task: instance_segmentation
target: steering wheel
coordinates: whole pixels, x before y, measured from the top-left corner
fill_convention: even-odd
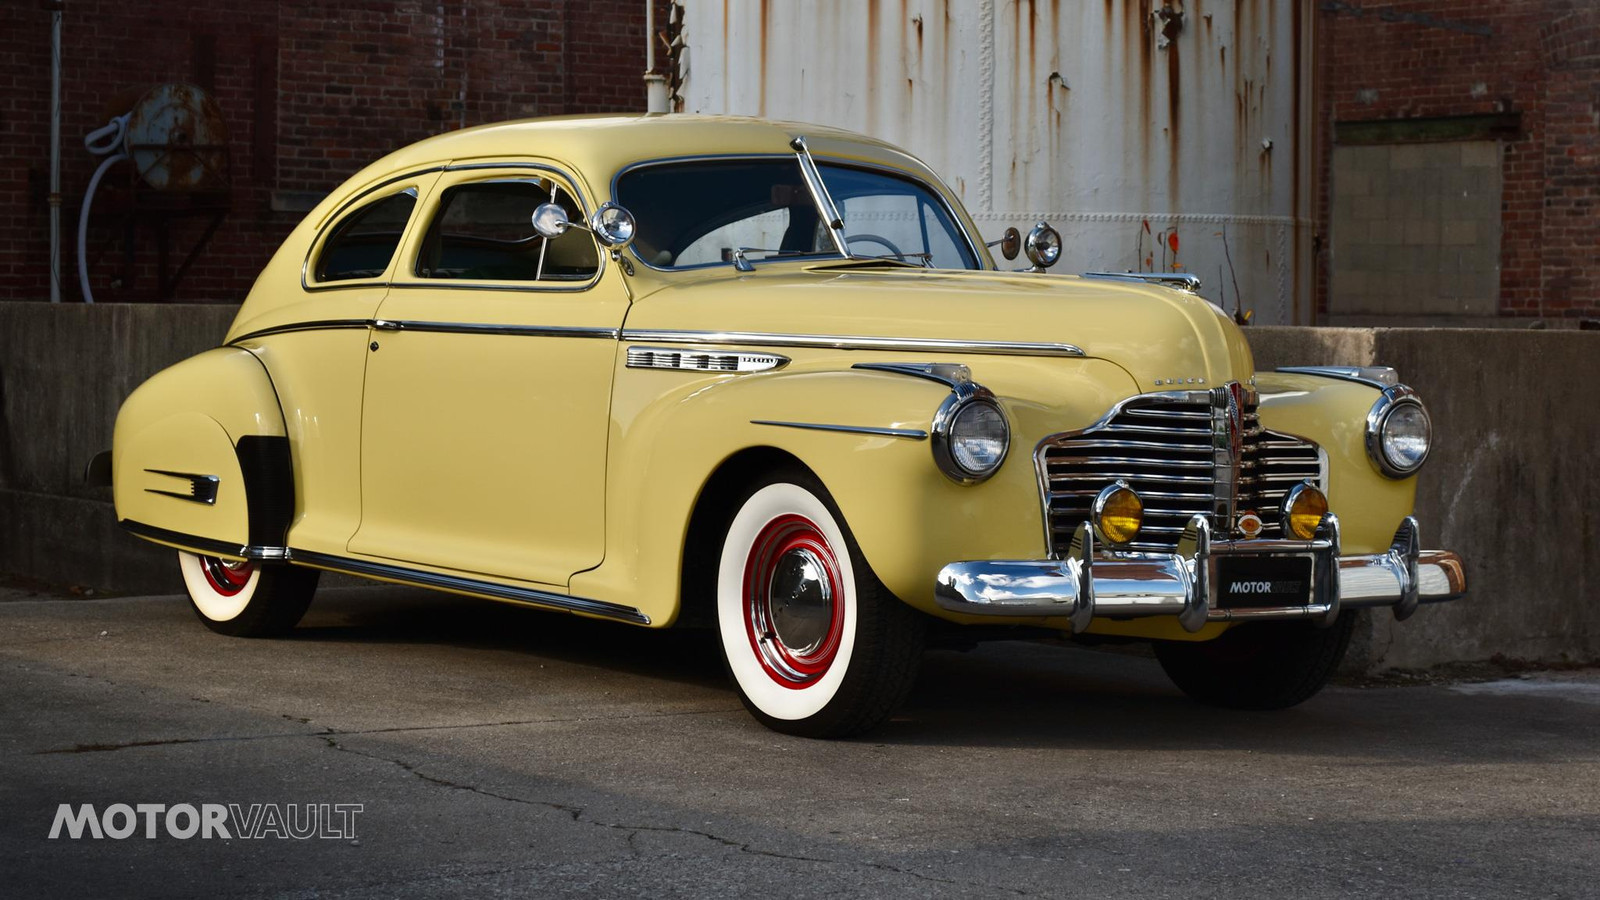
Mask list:
[[[895,258],[905,260],[905,253],[893,243],[884,237],[875,234],[865,233],[860,233],[846,236],[846,245],[861,241],[879,244],[888,249]]]

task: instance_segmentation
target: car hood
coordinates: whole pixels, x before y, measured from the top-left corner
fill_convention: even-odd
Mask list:
[[[1124,368],[1144,391],[1175,388],[1177,384],[1216,385],[1232,380],[1246,381],[1254,374],[1250,350],[1240,329],[1219,309],[1199,296],[1157,285],[1110,279],[986,271],[932,271],[916,269],[867,269],[822,265],[800,266],[791,263],[762,265],[755,272],[743,273],[720,267],[679,273],[668,283],[635,299],[626,324],[629,330],[671,330],[953,340],[1066,343],[1081,348],[1088,357],[1110,361]]]

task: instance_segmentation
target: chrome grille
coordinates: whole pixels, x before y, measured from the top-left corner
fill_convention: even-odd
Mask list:
[[[1036,456],[1046,500],[1052,552],[1064,557],[1076,528],[1087,519],[1093,499],[1105,487],[1120,479],[1138,492],[1145,504],[1144,525],[1131,550],[1174,551],[1186,523],[1195,514],[1207,515],[1217,535],[1233,534],[1237,514],[1254,511],[1263,521],[1262,538],[1279,538],[1278,508],[1287,490],[1306,478],[1321,486],[1321,457],[1315,443],[1261,428],[1254,396],[1245,390],[1234,394],[1239,410],[1239,440],[1234,441],[1226,389],[1145,395],[1126,401],[1111,415],[1086,431],[1053,436],[1042,443]],[[1231,487],[1237,472],[1237,495]]]

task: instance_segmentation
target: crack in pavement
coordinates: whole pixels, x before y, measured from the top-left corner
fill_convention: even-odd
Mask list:
[[[858,866],[936,883],[960,887],[998,890],[1017,896],[1033,896],[1030,892],[1008,887],[943,878],[871,860],[841,860],[791,854],[757,848],[750,842],[725,837],[709,832],[681,826],[661,826],[606,822],[584,817],[586,807],[507,795],[429,774],[410,762],[345,746],[334,738],[360,733],[318,734],[330,749],[397,766],[425,783],[447,789],[467,792],[506,802],[550,809],[566,813],[573,822],[596,827],[625,832],[624,843],[631,855],[641,856],[634,839],[641,833],[676,833],[699,837],[730,848],[741,854],[784,860],[842,866]]]
[[[533,725],[662,718],[742,712],[739,708],[729,708],[638,714],[629,714],[512,720],[491,722],[412,726],[397,726],[369,729],[339,730],[326,727],[313,731],[148,740],[112,743],[77,744],[72,747],[31,751],[31,755],[52,755],[109,752],[125,749],[208,743],[242,742],[301,737],[351,736],[506,727]],[[281,714],[279,718],[309,724],[309,719]],[[198,702],[212,701],[189,698]]]

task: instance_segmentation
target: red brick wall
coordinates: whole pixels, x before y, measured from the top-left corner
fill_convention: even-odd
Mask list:
[[[1320,143],[1319,231],[1326,236],[1330,203],[1329,163],[1334,123],[1416,118],[1520,113],[1521,133],[1504,144],[1500,314],[1507,316],[1571,318],[1600,316],[1600,281],[1593,276],[1600,244],[1600,222],[1595,205],[1600,188],[1600,18],[1591,0],[1317,0],[1321,126],[1328,139]],[[1325,254],[1318,261],[1318,310],[1326,314],[1327,270]]]
[[[199,84],[215,96],[230,136],[231,210],[176,292],[178,300],[239,300],[300,213],[272,211],[273,192],[325,193],[354,171],[392,149],[442,131],[511,118],[593,112],[644,110],[644,10],[639,0],[466,0],[328,3],[317,0],[146,0],[142,3],[67,0],[64,29],[62,267],[65,299],[78,300],[75,248],[77,212],[98,159],[83,149],[82,136],[128,108],[146,88],[169,81]],[[48,230],[50,15],[37,0],[0,3],[0,8],[0,228],[0,299],[42,299],[48,296]],[[121,261],[114,251],[90,263],[96,299],[151,299],[156,289],[154,232],[145,227],[136,234],[137,268],[131,291],[111,283]],[[174,224],[172,246],[180,256],[196,240],[200,222]],[[90,251],[114,233],[109,218],[95,217]],[[106,180],[126,183],[127,169],[119,165]],[[658,3],[658,24],[665,22],[665,0]]]

